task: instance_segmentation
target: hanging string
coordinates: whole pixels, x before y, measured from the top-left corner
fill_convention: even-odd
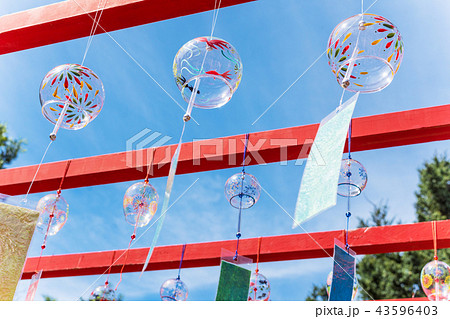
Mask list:
[[[45,150],[45,151],[37,168],[33,178],[28,189],[24,199],[23,200],[23,201],[26,205],[27,201],[27,198],[31,190],[31,188],[36,178],[40,168],[47,153],[53,141],[50,141],[48,145]]]
[[[132,236],[131,234],[131,239],[126,250],[125,260],[124,261],[122,267],[120,271],[120,278],[115,288],[116,291],[122,281],[123,271],[125,266],[127,262],[128,258],[129,251],[133,241],[135,240],[136,236],[137,229],[140,218],[142,214],[142,207],[138,207],[138,212],[136,218],[136,222],[134,226],[134,230]],[[148,163],[147,173],[145,178],[144,183],[148,184],[150,174],[152,166],[153,166],[154,158],[155,148],[151,148],[151,155],[150,160]],[[143,192],[145,192],[145,188],[144,187]],[[109,272],[111,268],[110,266],[109,270]],[[108,276],[109,278],[109,273]]]
[[[105,281],[105,286],[108,286],[109,282],[109,278],[111,271],[112,266],[115,262],[115,257],[116,253],[117,252],[113,251],[113,254],[111,262],[110,261],[111,266],[109,267],[108,268],[107,279]]]
[[[236,250],[235,255],[233,259],[236,261],[238,256],[239,240],[241,236],[241,221],[242,211],[243,191],[243,184],[245,177],[245,165],[246,155],[248,144],[249,134],[247,133],[245,137],[245,145],[244,149],[242,165],[241,182],[241,188],[239,196],[240,197],[240,201],[238,219],[238,226],[236,235],[237,241],[236,246]]]
[[[52,210],[49,215],[49,218],[45,234],[44,235],[43,241],[41,245],[41,249],[37,264],[35,268],[35,274],[38,275],[40,271],[39,271],[41,259],[42,259],[43,252],[46,247],[46,243],[48,238],[49,231],[54,217],[54,215],[56,208],[56,200],[53,204]],[[61,197],[60,196],[62,186],[69,167],[72,160],[68,160],[70,161],[67,161],[66,167],[63,175],[61,179],[60,185],[57,191],[57,198]],[[27,296],[27,300],[32,301],[34,298],[34,294],[31,296]],[[30,285],[30,288],[33,283],[33,281]],[[30,187],[31,189],[31,184]],[[25,201],[26,203],[26,198]]]
[[[200,86],[201,79],[197,77],[194,83],[193,88],[188,105],[185,115],[183,116],[183,120],[186,122],[190,120],[191,118],[191,114],[194,104],[196,96],[195,92],[198,92],[199,84]],[[213,13],[212,27],[211,29],[210,40],[213,36],[214,30],[216,25],[218,13],[219,13],[221,2],[221,0],[219,2],[218,7],[217,4],[217,0],[215,2]],[[203,73],[203,67],[209,50],[207,49],[205,52],[202,63],[197,75],[198,76]],[[208,47],[208,43],[207,41],[207,45]]]
[[[143,267],[141,271],[140,278],[147,267],[154,249],[156,245],[158,239],[165,219],[167,210],[169,206],[170,197],[174,181],[177,166],[178,162],[178,159],[182,144],[182,140],[186,127],[186,123],[190,120],[191,116],[191,112],[194,104],[196,94],[193,92],[197,92],[200,83],[200,79],[196,78],[195,82],[186,112],[183,118],[183,126],[178,145],[173,156],[171,160],[167,183],[161,213],[156,230]],[[218,9],[215,7],[213,15],[213,24],[211,34],[211,38],[217,21],[218,10],[220,9],[220,5],[221,1],[219,1]],[[202,72],[206,57],[208,51],[206,50],[201,67],[199,72]]]
[[[216,24],[218,15],[220,10],[221,2],[221,0],[219,2],[218,6],[216,6],[217,2],[217,0],[215,0],[215,4],[214,9],[212,25],[210,38],[211,37],[212,38]]]
[[[178,273],[177,280],[180,280],[180,277],[182,264],[184,257],[186,248],[186,244],[184,244],[182,248],[182,252],[180,260],[179,268]]]
[[[99,1],[91,29],[88,39],[84,54],[81,65],[83,65],[89,49],[98,26],[102,15],[105,8],[109,0],[106,0],[104,5],[102,9],[100,11],[100,7],[102,0],[99,0]],[[97,17],[98,14],[98,19]]]
[[[66,166],[63,177],[62,178],[58,189],[57,192],[58,198],[60,195],[62,190],[62,186],[65,178],[67,174],[69,168],[72,160],[68,160],[66,164]]]
[[[432,229],[433,240],[434,254],[434,260],[438,261],[437,250],[437,223],[436,221],[432,221],[431,223]]]
[[[261,245],[262,238],[260,236],[258,239],[257,257],[256,264],[256,268],[255,272],[258,273],[259,273],[259,261]]]
[[[150,172],[151,174],[152,170],[152,167],[154,159],[155,148],[152,148],[151,151],[151,157],[150,161],[151,161],[149,165],[148,166],[147,170],[147,174],[144,181],[147,185],[149,181]]]

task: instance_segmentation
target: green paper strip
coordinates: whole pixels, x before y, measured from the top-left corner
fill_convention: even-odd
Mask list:
[[[251,272],[250,270],[240,267],[232,263],[222,260],[221,262],[221,266],[219,283],[216,296],[216,301],[247,301],[249,289]]]

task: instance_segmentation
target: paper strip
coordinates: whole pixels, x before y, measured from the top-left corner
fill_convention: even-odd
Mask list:
[[[322,120],[314,141],[305,167],[297,200],[293,228],[313,217],[323,211],[335,205],[337,198],[337,187],[343,151],[349,126],[359,93],[355,95]]]
[[[224,260],[222,260],[221,263],[220,277],[216,297],[216,301],[247,301],[250,282],[251,271]]]
[[[355,253],[351,250],[348,251],[344,248],[340,246],[344,246],[335,240],[334,256],[333,275],[329,297],[329,301],[350,301],[352,300],[356,263],[355,257]]]
[[[178,159],[182,143],[182,140],[186,126],[186,122],[184,122],[182,132],[180,136],[179,142],[176,149],[171,161],[170,166],[166,188],[161,213],[156,230],[143,267],[141,272],[141,276],[147,267],[154,249],[156,245],[158,239],[165,219],[166,212],[167,212],[174,180],[178,162]]]
[[[39,214],[38,212],[26,208],[0,203],[0,301],[12,301],[14,296],[16,287],[21,276],[22,271],[26,258],[29,245],[31,241]]]
[[[38,284],[42,274],[42,270],[41,270],[37,272],[32,276],[30,283],[25,300],[26,301],[33,301],[34,299],[34,297],[38,287]]]

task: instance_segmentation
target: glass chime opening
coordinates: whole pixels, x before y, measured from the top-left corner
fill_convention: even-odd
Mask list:
[[[337,191],[340,196],[348,197],[352,197],[357,196],[365,189],[367,182],[367,173],[365,169],[361,163],[355,160],[351,159],[343,159],[341,163],[341,167],[339,175],[338,185],[338,189]]]

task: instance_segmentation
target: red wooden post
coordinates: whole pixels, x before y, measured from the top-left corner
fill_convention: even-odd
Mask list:
[[[95,15],[98,10],[98,0],[79,0],[75,1],[64,1],[0,17],[0,54],[4,54],[84,37],[89,36]],[[96,34],[108,32],[188,15],[214,9],[215,1],[157,0],[108,0],[102,14],[100,25],[97,29]],[[221,0],[221,7],[226,7],[257,0]]]
[[[450,104],[432,107],[358,118],[353,119],[352,148],[353,152],[450,139]],[[147,171],[146,163],[148,149],[116,153],[85,158],[73,159],[63,185],[65,189],[144,179]],[[319,125],[317,124],[250,133],[248,153],[251,160],[247,165],[254,165],[306,158]],[[184,143],[179,158],[177,174],[187,174],[236,167],[243,155],[245,135],[239,135],[208,140]],[[37,169],[37,165],[0,170],[0,193],[11,195],[25,194]],[[66,161],[42,164],[30,193],[50,191],[57,189],[66,166]],[[154,177],[167,176],[171,157],[177,145],[161,146],[155,150],[152,170]]]
[[[43,271],[42,278],[92,275],[106,273],[113,260],[117,261],[111,269],[111,273],[118,273],[126,261],[123,272],[141,272],[149,248],[138,248],[129,250],[127,259],[123,250],[95,252],[41,257],[39,264]],[[373,227],[350,230],[348,238],[351,247],[358,255],[433,249],[433,240],[430,222],[411,224]],[[261,243],[260,262],[268,262],[316,258],[333,257],[334,238],[345,241],[344,231],[315,232],[317,233],[263,237]],[[220,264],[222,247],[233,252],[236,244],[235,240],[221,241],[191,244],[187,244],[182,268],[189,268],[215,266]],[[174,245],[155,248],[147,270],[178,269],[182,245]],[[450,248],[450,220],[437,221],[438,248]],[[258,246],[258,237],[240,240],[240,254],[253,259],[255,262]],[[35,271],[39,257],[27,258],[22,279],[29,279]]]

